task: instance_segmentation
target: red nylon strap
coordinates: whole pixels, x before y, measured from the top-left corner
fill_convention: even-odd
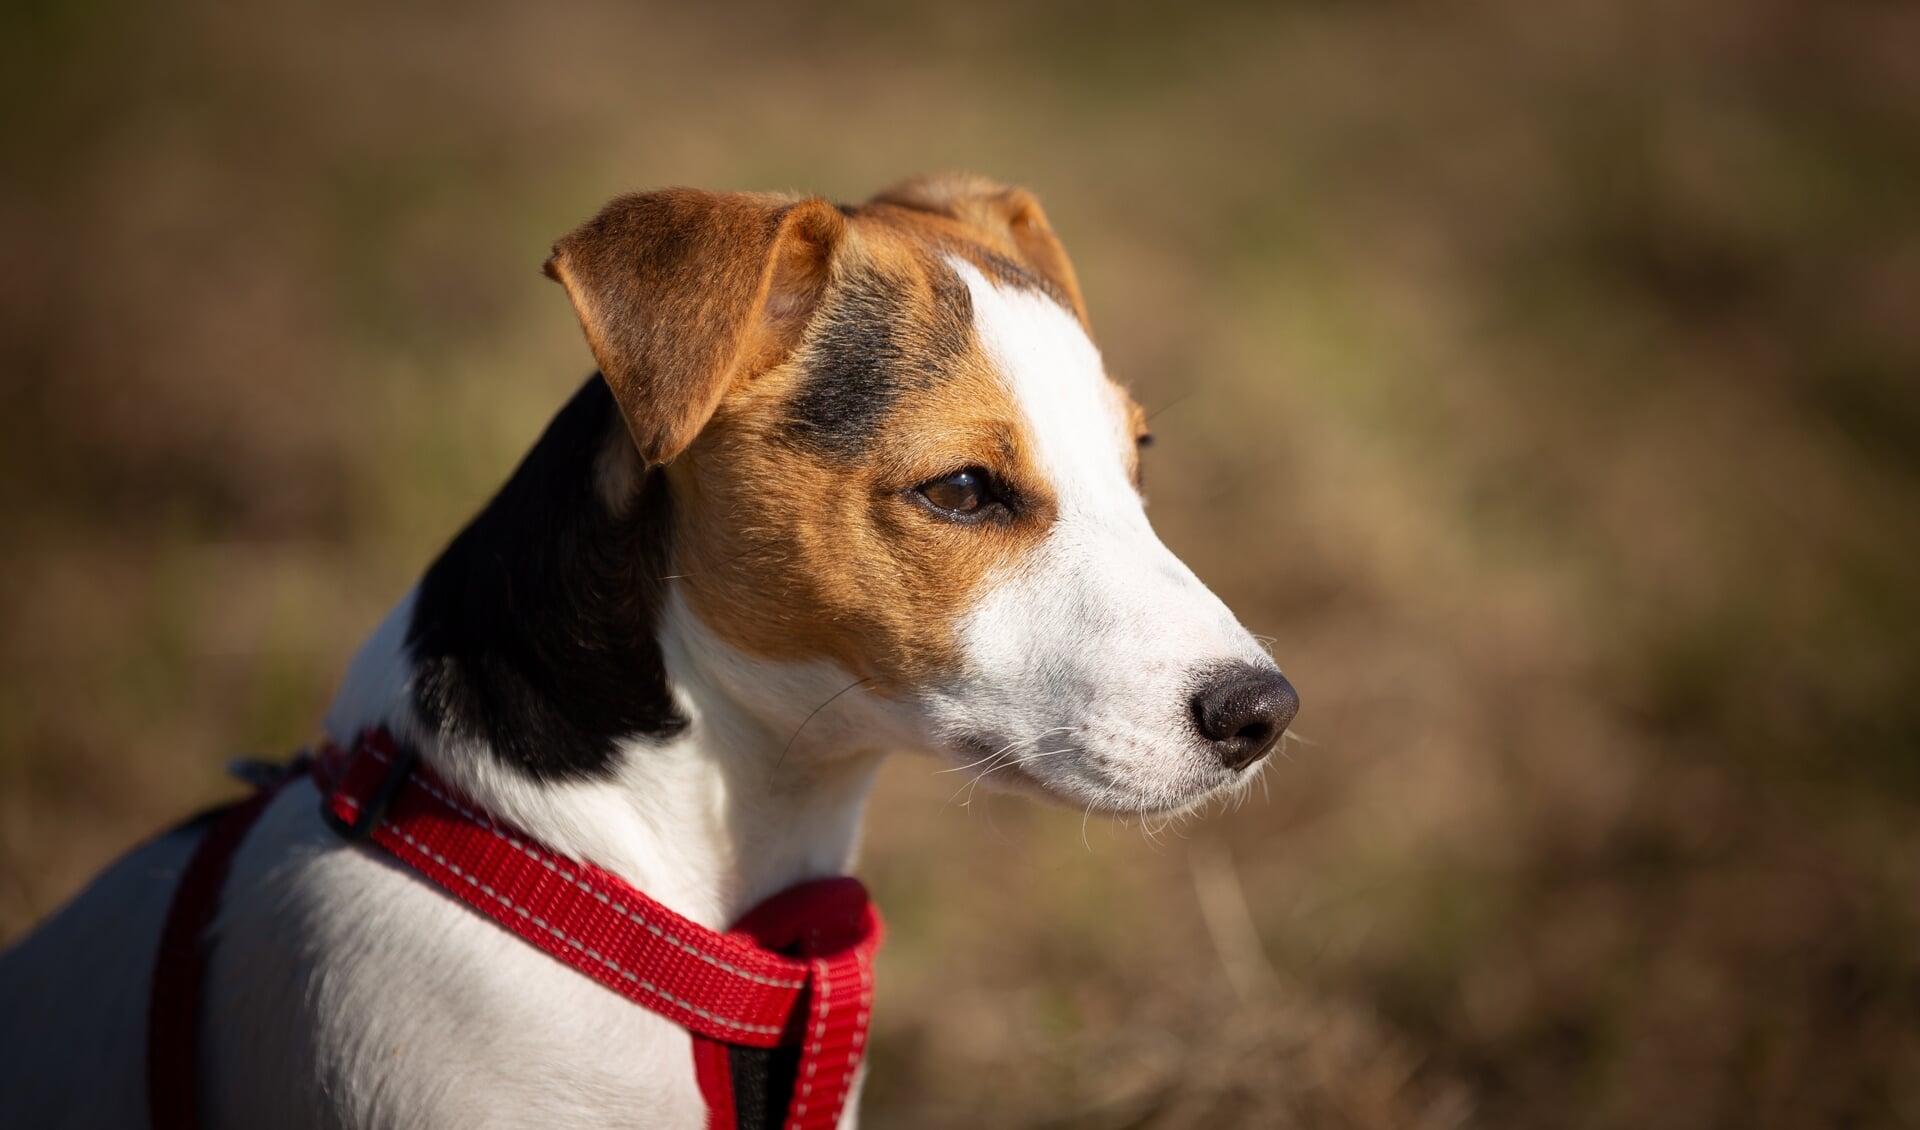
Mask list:
[[[787,1130],[831,1130],[836,1127],[863,1058],[871,1012],[873,981],[872,960],[879,941],[880,924],[857,881],[843,877],[805,885],[779,893],[750,911],[732,931],[770,950],[814,955],[807,961],[811,989],[804,1011],[789,1028],[797,1032],[801,1053],[783,1123]],[[732,1094],[732,1070],[725,1045],[696,1035],[694,1053],[698,1077],[710,1109],[709,1130],[752,1130],[738,1123],[737,1112],[714,1101],[714,1094]],[[825,900],[837,904],[835,911],[820,913]]]
[[[330,746],[314,765],[326,813],[345,836],[371,839],[416,871],[526,941],[614,991],[688,1028],[697,1038],[760,1048],[797,1040],[802,1054],[786,1123],[788,1130],[829,1130],[836,1125],[864,1053],[872,996],[872,959],[883,935],[880,919],[856,879],[839,878],[807,883],[782,892],[751,912],[732,933],[717,933],[678,915],[604,870],[561,857],[467,805],[423,766],[410,766],[386,734],[375,731],[349,751]],[[702,1089],[713,1109],[724,1056],[696,1051]],[[731,1108],[714,1112],[714,1126],[732,1125]]]
[[[815,990],[803,1036],[803,1052],[788,1113],[787,1130],[835,1130],[864,1053],[872,1000],[872,973],[869,954],[857,949],[811,962]]]
[[[692,1044],[696,1081],[708,1110],[707,1130],[741,1130],[730,1060],[729,1045],[693,1033]]]
[[[168,909],[156,958],[149,1003],[147,1080],[150,1121],[153,1130],[193,1130],[197,1125],[197,1034],[206,951],[205,933],[216,912],[231,862],[246,834],[278,790],[279,783],[261,789],[250,798],[213,813],[181,876]]]

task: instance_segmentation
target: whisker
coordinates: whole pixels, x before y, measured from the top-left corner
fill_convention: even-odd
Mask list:
[[[1032,739],[1027,739],[1008,744],[982,758],[964,765],[954,766],[934,771],[934,775],[941,775],[964,771],[989,762],[1000,756],[1007,751]]]
[[[984,770],[969,781],[967,787],[969,795],[967,801],[963,802],[963,807],[971,804],[972,792],[991,772],[1010,766],[1023,765],[1042,758],[1067,753],[1077,752],[1083,747],[1068,747],[1056,750],[1044,751],[1023,757],[1004,760]]]
[[[987,764],[984,769],[955,791],[949,802],[963,791],[967,792],[967,800],[961,804],[963,808],[971,804],[973,787],[985,776],[999,766],[997,760],[1017,747],[1039,739],[1032,738],[1014,742],[996,751],[988,757],[971,764],[976,765]],[[972,765],[961,768],[971,768]]]
[[[1038,752],[1022,757],[1010,760],[995,768],[1003,768],[1009,765],[1023,765],[1042,758],[1081,751],[1084,747],[1075,746],[1060,749]]]
[[[1176,397],[1147,414],[1145,418],[1149,421],[1194,395],[1196,390],[1190,390]]]
[[[729,566],[743,557],[765,547],[755,544],[711,565],[710,570],[717,570]],[[688,579],[699,574],[694,572],[678,574],[660,575],[657,579],[663,581]]]
[[[965,794],[965,799],[960,802],[962,808],[970,807],[978,785],[991,773],[1006,766],[1022,764],[1045,757],[1075,751],[1081,747],[1069,747],[1057,750],[1049,750],[1022,756],[1016,755],[1015,751],[1035,743],[1051,735],[1075,730],[1070,726],[1057,726],[1028,737],[1011,742],[986,756],[964,765],[935,770],[936,774],[952,773],[976,768],[980,770],[948,798],[950,803]]]
[[[870,677],[863,677],[843,688],[816,707],[805,717],[790,737],[774,764],[774,769],[778,768],[804,728],[816,716],[829,705],[848,692],[870,681]]]
[[[1017,740],[986,756],[968,764],[935,770],[935,775],[939,775],[963,771],[992,760],[1008,750],[1021,745],[1031,744],[1055,733],[1070,731],[1073,727],[1061,726],[1044,731],[1029,738]]]

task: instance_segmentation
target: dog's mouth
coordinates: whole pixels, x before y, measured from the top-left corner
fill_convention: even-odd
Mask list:
[[[1185,749],[1145,756],[1137,752],[1126,758],[1104,752],[1067,726],[1025,739],[1005,739],[972,733],[954,739],[948,756],[955,764],[940,771],[961,778],[954,797],[964,804],[984,790],[1012,793],[1036,800],[1101,815],[1123,817],[1168,815],[1190,811],[1245,786],[1255,775],[1225,771]]]
[[[1068,727],[1038,738],[1005,740],[972,734],[960,736],[953,743],[955,764],[942,772],[965,778],[959,796],[968,801],[981,788],[1023,794],[1042,801],[1064,802],[1069,799],[1048,783],[1059,776],[1057,771],[1037,768],[1040,762],[1078,756],[1083,751],[1069,740]],[[1057,746],[1045,745],[1050,736],[1062,739]]]

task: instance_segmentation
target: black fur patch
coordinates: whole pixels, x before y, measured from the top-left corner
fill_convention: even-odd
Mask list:
[[[624,515],[611,512],[597,489],[596,463],[611,434],[626,435],[610,389],[596,373],[558,414],[500,492],[435,561],[420,585],[407,641],[416,671],[416,704],[423,718],[450,738],[485,741],[502,760],[543,781],[604,777],[613,767],[616,739],[639,735],[670,737],[689,725],[672,700],[655,631],[669,554],[671,503],[664,476],[653,471]]]
[[[856,272],[841,284],[803,348],[801,361],[807,376],[791,407],[792,431],[802,442],[844,457],[858,457],[898,397],[935,387],[972,341],[973,308],[970,292],[957,274],[940,264],[928,279],[931,290],[930,312],[912,299],[916,281],[875,272]]]

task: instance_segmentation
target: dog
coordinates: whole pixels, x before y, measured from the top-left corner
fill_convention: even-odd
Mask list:
[[[460,532],[357,652],[323,724],[337,743],[382,726],[480,811],[574,860],[591,862],[698,925],[720,931],[769,895],[853,865],[864,801],[885,753],[921,752],[960,766],[991,764],[1003,786],[1101,813],[1183,812],[1243,786],[1292,721],[1299,699],[1268,653],[1150,529],[1139,488],[1144,412],[1103,370],[1073,266],[1032,194],[968,175],[908,180],[856,207],[805,197],[666,190],[622,197],[556,244],[545,270],[568,294],[599,369],[559,412],[495,498]],[[223,1127],[705,1126],[684,1029],[567,968],[323,821],[316,784],[301,778],[275,793],[233,858],[211,935],[193,1074],[205,1125]],[[128,1127],[146,1124],[147,1009],[161,924],[202,829],[189,825],[136,850],[0,959],[0,1102],[18,1127]]]

